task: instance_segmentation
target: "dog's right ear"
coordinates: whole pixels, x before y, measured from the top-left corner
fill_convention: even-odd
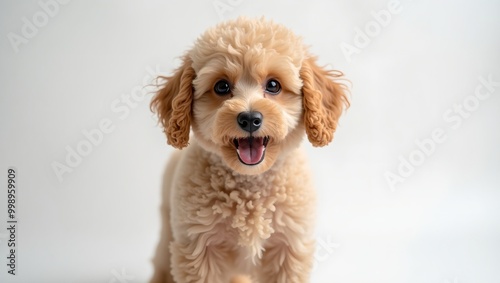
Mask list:
[[[155,112],[164,128],[164,131],[167,137],[167,143],[179,149],[185,148],[188,144],[189,138],[191,117],[193,97],[193,87],[192,82],[197,74],[192,67],[192,61],[186,56],[183,61],[183,65],[175,71],[174,75],[169,77],[160,76],[158,79],[166,80],[161,86],[159,90],[154,97],[150,105],[151,111]]]

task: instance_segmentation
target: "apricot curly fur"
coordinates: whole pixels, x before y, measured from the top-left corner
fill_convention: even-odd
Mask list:
[[[192,82],[197,74],[191,66],[192,62],[190,58],[185,58],[182,66],[177,70],[173,76],[167,77],[162,76],[158,78],[165,80],[165,83],[160,88],[150,105],[151,110],[157,113],[160,123],[164,126],[164,131],[167,137],[167,143],[179,149],[186,147],[189,141],[189,137],[191,120],[191,112],[193,100],[193,89]]]
[[[303,81],[303,86],[302,90],[303,94],[304,119],[308,138],[313,146],[325,146],[333,140],[333,136],[337,126],[338,120],[344,108],[349,106],[349,102],[345,92],[346,86],[336,81],[344,75],[339,71],[330,71],[320,67],[315,63],[314,58],[309,58],[304,61],[300,71],[300,75]]]
[[[341,72],[327,70],[318,66],[298,36],[284,26],[264,19],[249,19],[243,17],[216,25],[202,34],[184,57],[182,66],[171,77],[160,77],[164,82],[151,103],[151,109],[156,112],[167,136],[167,142],[177,148],[187,148],[173,153],[165,172],[162,193],[162,227],[160,239],[153,262],[155,271],[150,282],[174,283],[307,283],[313,266],[315,246],[314,233],[315,203],[316,197],[304,153],[300,145],[306,134],[313,146],[323,146],[332,141],[340,115],[348,102]],[[259,127],[254,131],[245,130],[237,118],[242,112],[258,111],[262,117]],[[261,161],[250,166],[241,160],[241,152],[251,153],[261,151]],[[272,79],[278,81],[282,87],[279,93],[270,93],[266,85]],[[222,79],[230,86],[230,93],[220,93],[213,88]],[[267,142],[253,146],[251,137],[267,137]]]

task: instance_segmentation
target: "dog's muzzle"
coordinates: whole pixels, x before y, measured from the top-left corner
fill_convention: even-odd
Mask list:
[[[251,111],[247,112],[242,112],[238,114],[237,119],[238,124],[241,129],[249,133],[249,137],[237,138],[233,140],[240,162],[246,165],[256,165],[263,161],[265,154],[265,150],[267,145],[269,141],[269,137],[258,137],[253,135],[261,126],[263,122],[263,116],[260,112],[256,111]]]

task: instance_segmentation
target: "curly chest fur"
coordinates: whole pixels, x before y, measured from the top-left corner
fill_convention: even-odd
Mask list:
[[[308,182],[309,178],[302,168],[304,162],[296,162],[297,160],[284,160],[263,174],[251,176],[238,174],[226,167],[218,157],[212,154],[205,152],[197,156],[197,161],[189,166],[195,166],[191,172],[199,173],[184,176],[189,190],[179,190],[179,198],[180,204],[178,208],[182,210],[183,219],[178,220],[186,224],[186,231],[188,236],[195,237],[215,238],[222,241],[236,244],[241,247],[249,248],[252,255],[260,257],[266,239],[270,238],[273,234],[292,232],[304,234],[310,224],[309,217],[299,217],[291,214],[296,214],[298,210],[307,215],[312,216],[308,211],[312,206],[313,197]],[[296,165],[285,164],[292,162]]]

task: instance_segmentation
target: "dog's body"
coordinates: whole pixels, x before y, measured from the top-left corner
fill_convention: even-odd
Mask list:
[[[304,156],[299,146],[305,132],[313,145],[323,146],[332,140],[338,119],[347,100],[341,85],[334,81],[341,74],[320,69],[303,46],[301,40],[284,27],[264,20],[239,19],[220,25],[206,32],[184,58],[183,66],[171,77],[165,78],[166,82],[153,101],[151,106],[158,114],[167,134],[168,143],[178,148],[187,147],[191,127],[195,137],[186,149],[175,154],[167,167],[163,188],[162,223],[161,237],[154,260],[155,273],[151,282],[204,282],[208,283],[279,282],[307,282],[313,262],[314,246],[313,232],[315,192],[312,188]]]
[[[236,174],[217,155],[208,152],[194,142],[181,154],[177,154],[171,159],[166,171],[162,211],[163,215],[163,229],[161,241],[154,262],[156,269],[155,282],[174,282],[163,278],[169,277],[171,260],[177,263],[172,267],[177,282],[229,282],[234,275],[241,274],[253,275],[254,279],[261,278],[260,282],[305,282],[312,263],[314,248],[312,234],[314,214],[314,192],[310,185],[303,154],[297,149],[289,153],[289,157],[281,160],[268,171],[255,176]],[[169,243],[173,240],[171,249],[169,253]],[[284,270],[280,276],[278,270]],[[202,273],[204,279],[200,280]]]

